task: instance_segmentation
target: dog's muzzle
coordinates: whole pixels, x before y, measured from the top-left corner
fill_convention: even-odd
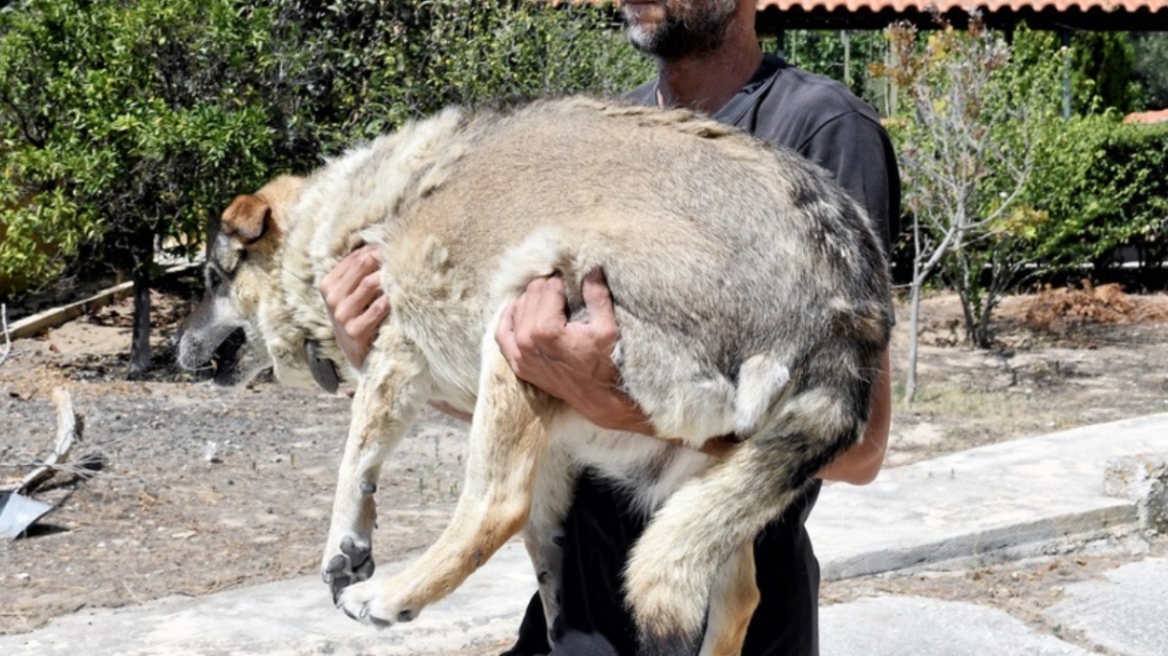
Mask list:
[[[245,332],[241,327],[234,331],[217,346],[211,359],[215,367],[213,380],[217,385],[230,386],[238,385],[241,374],[240,363],[241,351],[247,340]]]

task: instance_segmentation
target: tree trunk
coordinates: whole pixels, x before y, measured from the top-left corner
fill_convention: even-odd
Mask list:
[[[153,264],[153,232],[143,228],[133,235],[131,247],[133,266],[132,278],[133,282],[134,312],[129,372],[128,376],[132,381],[144,378],[149,370],[151,359],[150,349],[151,311],[150,297],[151,279],[151,271]]]
[[[921,289],[925,278],[915,271],[911,285],[909,362],[905,392],[905,403],[911,405],[915,400],[915,395],[917,388],[917,374],[919,327],[919,316]]]

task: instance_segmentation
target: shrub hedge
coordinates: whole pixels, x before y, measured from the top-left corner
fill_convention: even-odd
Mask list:
[[[610,7],[524,0],[138,0],[20,0],[0,4],[0,295],[0,300],[91,265],[136,271],[153,259],[153,244],[167,243],[188,254],[200,241],[208,216],[220,211],[233,196],[280,172],[306,172],[328,155],[451,103],[472,104],[500,97],[580,92],[608,93],[630,88],[652,74],[652,64],[625,44]]]
[[[1120,260],[1137,254],[1139,267],[1158,267],[1168,253],[1168,123],[1156,125],[1124,124],[1111,114],[1079,117],[1049,123],[1037,155],[1036,165],[1027,192],[1027,203],[1049,216],[1032,241],[1039,259],[1057,271],[1090,263],[1104,268],[1118,264]]]

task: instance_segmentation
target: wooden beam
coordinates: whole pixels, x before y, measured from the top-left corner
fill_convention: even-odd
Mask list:
[[[9,327],[9,333],[12,339],[32,337],[59,326],[79,316],[91,313],[129,294],[132,289],[132,282],[125,282],[102,291],[85,299],[36,314],[12,323]],[[162,276],[177,274],[202,266],[202,262],[189,262],[170,267],[163,271]]]

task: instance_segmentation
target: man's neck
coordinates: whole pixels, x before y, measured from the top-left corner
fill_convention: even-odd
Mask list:
[[[717,50],[702,55],[658,62],[658,103],[664,106],[681,106],[713,115],[727,103],[752,77],[762,60],[762,53],[753,30],[737,25]]]

